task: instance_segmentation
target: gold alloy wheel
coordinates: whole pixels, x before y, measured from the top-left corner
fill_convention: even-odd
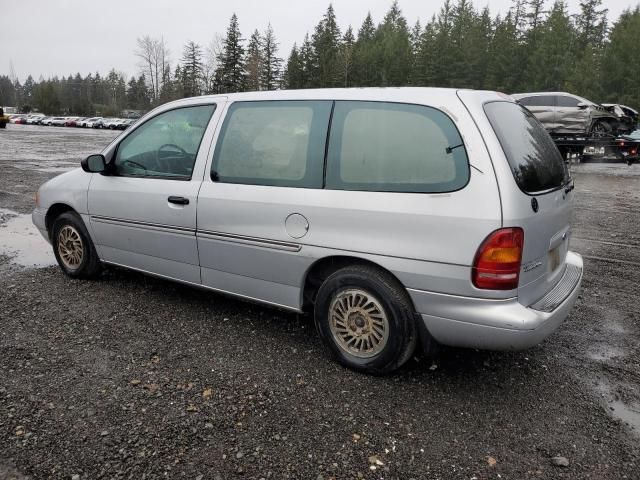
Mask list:
[[[368,292],[358,289],[349,289],[339,292],[333,299],[329,308],[329,314],[330,328],[334,338],[342,350],[349,354],[359,358],[370,358],[380,353],[384,348],[388,340],[389,330],[389,322],[386,314],[379,301]]]
[[[77,230],[72,225],[66,225],[58,232],[58,238],[57,245],[59,256],[63,264],[69,269],[74,270],[78,268],[82,262],[84,250],[82,240]]]

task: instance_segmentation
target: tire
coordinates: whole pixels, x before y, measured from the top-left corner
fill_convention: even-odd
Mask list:
[[[60,267],[68,277],[80,279],[88,279],[97,277],[102,270],[102,266],[94,246],[82,220],[75,212],[65,212],[55,219],[52,230],[51,237],[55,257]]]
[[[606,136],[611,135],[612,131],[612,126],[607,122],[605,121],[595,120],[591,128],[591,134],[594,136]]]
[[[345,367],[361,372],[377,375],[388,374],[400,368],[412,355],[416,347],[418,336],[415,311],[405,290],[394,277],[381,269],[364,265],[354,265],[337,270],[325,280],[319,289],[314,308],[314,316],[316,327],[323,342],[334,358]]]

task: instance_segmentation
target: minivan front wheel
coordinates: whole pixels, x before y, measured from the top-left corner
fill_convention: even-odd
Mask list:
[[[414,311],[406,292],[390,274],[370,266],[354,265],[339,270],[328,277],[320,287],[315,304],[315,322],[321,338],[334,357],[343,365],[352,369],[373,374],[383,374],[391,372],[403,365],[411,356],[416,347],[417,335]]]
[[[73,278],[94,278],[101,272],[101,264],[95,248],[83,223],[79,216],[72,212],[66,212],[55,218],[51,234],[51,238],[55,257],[59,265],[65,274]]]

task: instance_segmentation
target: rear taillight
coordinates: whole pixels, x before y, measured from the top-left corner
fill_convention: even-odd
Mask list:
[[[490,234],[479,247],[475,257],[472,269],[472,281],[474,286],[480,289],[503,290],[515,289],[518,285],[524,239],[524,232],[520,227],[499,229]]]

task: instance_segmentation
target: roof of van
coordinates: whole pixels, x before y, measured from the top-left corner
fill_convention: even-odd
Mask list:
[[[263,91],[232,93],[194,97],[200,99],[219,99],[223,98],[232,101],[266,100],[271,99],[276,100],[289,99],[322,100],[334,100],[338,99],[345,100],[384,100],[405,102],[439,99],[443,100],[448,99],[453,101],[461,89],[449,88],[419,87],[367,87],[365,88],[341,88],[307,89]],[[483,96],[489,93],[495,95],[506,95],[495,92],[476,90],[463,90],[467,92],[477,93]]]

